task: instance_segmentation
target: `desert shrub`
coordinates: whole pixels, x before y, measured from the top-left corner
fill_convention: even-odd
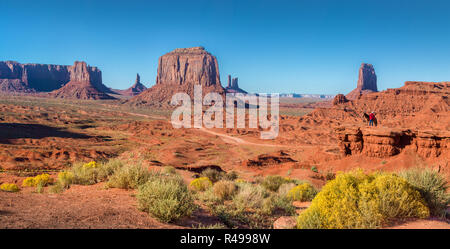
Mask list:
[[[316,224],[318,228],[375,228],[386,224],[391,220],[395,218],[400,218],[413,217],[424,218],[429,216],[429,211],[419,193],[405,180],[397,175],[386,173],[364,174],[362,170],[338,175],[335,180],[329,181],[322,189],[313,200],[311,206],[305,211],[299,215],[297,222],[298,228],[312,228],[310,224]],[[319,218],[320,222],[316,222]]]
[[[276,192],[282,184],[291,182],[292,181],[288,178],[284,178],[278,175],[269,175],[271,176],[267,176],[262,183],[262,186],[266,188],[268,190]]]
[[[438,216],[444,216],[447,205],[450,203],[450,195],[447,191],[447,183],[444,177],[437,172],[430,169],[413,168],[408,170],[402,171],[399,175],[404,178],[420,192],[430,210],[431,215]]]
[[[233,171],[231,171],[227,173],[222,176],[223,181],[224,180],[233,181],[237,179],[238,179],[239,176],[238,176],[237,172]]]
[[[311,168],[311,172],[312,171],[316,173],[318,173],[318,170],[316,166],[312,166]]]
[[[292,201],[288,198],[286,196],[282,196],[276,193],[271,193],[268,198],[264,199],[263,205],[262,208],[262,213],[268,215],[272,215],[278,212],[282,212],[285,215],[294,215],[295,213],[295,208],[292,204]]]
[[[238,184],[238,191],[233,198],[233,203],[238,210],[254,209],[258,209],[262,207],[264,202],[264,199],[270,195],[264,188],[259,185],[255,185],[250,183]]]
[[[193,189],[197,191],[204,191],[212,186],[212,182],[209,178],[205,177],[200,177],[190,182],[189,186]]]
[[[296,187],[296,184],[294,183],[284,183],[279,187],[278,192],[278,194],[281,196],[287,197],[288,192],[295,187]]]
[[[106,186],[109,187],[125,189],[136,189],[138,186],[147,182],[152,175],[151,172],[146,169],[139,164],[134,164],[130,165],[124,166],[118,169],[110,176]]]
[[[27,187],[35,187],[40,186],[42,187],[47,185],[53,182],[53,180],[50,176],[49,174],[41,174],[34,177],[28,177],[22,182],[22,186]]]
[[[311,184],[307,183],[303,183],[293,188],[287,193],[287,197],[292,200],[297,201],[310,201],[314,198],[317,193],[317,191]]]
[[[97,174],[96,179],[97,177],[97,181],[104,181],[108,180],[109,177],[114,174],[115,171],[123,167],[124,166],[124,162],[122,160],[116,159],[112,159],[108,161],[100,164],[98,167],[96,167]]]
[[[171,174],[176,174],[176,169],[172,166],[165,166],[163,169],[163,173],[166,174],[173,175]]]
[[[214,183],[218,181],[222,178],[223,175],[224,174],[215,169],[209,168],[207,168],[201,172],[201,176],[203,177],[207,177],[210,181]]]
[[[73,174],[73,178],[72,182],[75,184],[87,185],[91,185],[96,183],[99,182],[98,176],[99,168],[99,164],[96,163],[92,161],[93,162],[85,163],[86,164],[80,163],[75,163],[69,171]]]
[[[67,188],[72,184],[74,177],[73,173],[69,171],[62,171],[64,172],[60,172],[57,177],[57,184],[61,185],[61,187],[66,188]]]
[[[16,184],[12,183],[4,183],[0,185],[0,189],[3,191],[8,192],[16,192],[20,191],[19,187]]]
[[[237,188],[234,182],[230,181],[226,181],[222,180],[214,184],[213,189],[214,194],[218,199],[223,200],[228,200],[232,198],[235,193],[237,189]]]
[[[280,196],[279,194],[268,191],[260,185],[248,183],[236,183],[238,189],[230,202],[214,202],[207,204],[213,214],[219,218],[228,228],[270,228],[277,217],[284,215],[292,215],[295,213],[295,209],[287,198]]]
[[[64,187],[60,181],[57,181],[56,183],[49,187],[51,188],[49,190],[50,192],[51,193],[57,194],[62,192],[68,187]]]
[[[98,163],[94,161],[87,163],[75,163],[70,170],[73,175],[72,183],[75,184],[87,185],[91,185],[99,182],[107,180],[115,171],[123,167],[123,162],[117,159],[113,159],[105,162]]]
[[[163,222],[169,222],[174,221],[182,217],[191,215],[191,213],[195,210],[196,206],[194,203],[194,199],[186,186],[181,179],[160,177],[161,178],[153,178],[149,181],[139,187],[137,197],[140,210],[148,212],[149,214]]]

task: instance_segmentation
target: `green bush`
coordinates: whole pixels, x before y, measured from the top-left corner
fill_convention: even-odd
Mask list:
[[[310,201],[314,198],[317,193],[317,191],[311,184],[307,183],[303,183],[293,188],[287,193],[287,197],[292,200],[295,201]]]
[[[100,165],[94,162],[95,163],[92,162],[88,163],[75,163],[70,170],[70,171],[73,175],[73,183],[75,184],[86,185],[90,185],[95,184],[101,180],[98,178],[99,169]]]
[[[69,188],[69,186],[73,183],[74,177],[73,173],[69,171],[63,171],[58,174],[57,179],[56,185],[60,185],[63,188]]]
[[[213,189],[214,194],[218,199],[223,200],[228,200],[232,198],[235,193],[237,189],[237,188],[234,182],[230,181],[223,181],[223,180],[214,184]]]
[[[238,191],[233,198],[233,203],[239,211],[240,210],[253,209],[257,209],[262,208],[265,198],[269,196],[269,194],[264,188],[259,185],[255,185],[250,183],[239,183],[238,186]]]
[[[296,185],[295,183],[285,183],[281,185],[278,190],[278,193],[280,196],[287,197],[287,195],[291,189],[292,189],[297,186]]]
[[[223,173],[222,173],[215,169],[209,168],[207,168],[201,172],[201,176],[203,177],[207,177],[212,183],[214,183],[222,179]]]
[[[149,181],[139,187],[137,197],[139,209],[147,212],[154,217],[163,222],[171,222],[185,216],[189,216],[195,210],[196,206],[194,203],[194,199],[186,186],[180,178],[171,178],[161,177],[159,178],[153,178]]]
[[[322,189],[313,200],[311,206],[305,211],[300,214],[297,221],[298,228],[311,228],[312,224],[316,224],[318,228],[374,228],[388,224],[393,218],[403,218],[410,217],[425,218],[429,216],[429,211],[423,199],[418,191],[404,179],[394,174],[385,173],[365,174],[361,171],[357,171],[338,175],[335,180],[329,181]]]
[[[138,186],[143,184],[149,180],[152,175],[152,173],[143,167],[139,164],[132,164],[130,165],[123,166],[114,171],[114,173],[110,176],[106,186],[109,187],[125,189],[134,189],[138,188]]]
[[[440,217],[445,216],[446,207],[450,202],[450,194],[447,192],[448,184],[444,177],[437,172],[430,169],[415,168],[406,170],[399,173],[400,176],[404,178],[420,192],[430,210],[431,215]]]
[[[284,178],[278,175],[271,175],[266,177],[265,177],[262,183],[262,186],[268,190],[276,192],[282,184],[291,182],[293,181],[287,178]]]
[[[232,181],[237,180],[239,176],[238,176],[237,172],[233,171],[232,171],[230,172],[229,172],[223,175],[222,179],[225,180]]]
[[[161,171],[165,174],[172,175],[176,174],[176,170],[175,167],[171,166],[165,166],[164,168],[163,166],[163,171]]]

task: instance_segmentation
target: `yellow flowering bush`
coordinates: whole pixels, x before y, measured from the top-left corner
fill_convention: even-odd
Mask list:
[[[293,188],[287,193],[287,197],[292,200],[297,201],[311,201],[317,193],[315,189],[311,184],[307,183],[303,183]]]
[[[237,183],[243,183],[247,182],[243,179],[239,179],[241,178],[237,179],[234,181]]]
[[[16,184],[10,183],[4,183],[0,185],[0,189],[3,191],[10,192],[18,192],[20,190],[18,186]]]
[[[50,176],[49,174],[41,174],[34,177],[28,177],[22,182],[22,186],[27,187],[35,187],[39,185],[41,186],[45,186],[53,182],[53,180]]]
[[[311,206],[305,211],[300,214],[297,220],[297,228],[375,228],[386,224],[394,218],[403,218],[410,217],[425,218],[429,216],[429,210],[418,191],[404,179],[394,174],[388,173],[384,173],[364,174],[361,170],[348,173],[339,174],[336,179],[328,182],[317,195],[313,200]]]
[[[205,177],[200,177],[196,179],[192,180],[189,186],[195,190],[199,191],[203,191],[211,187],[212,185],[211,179],[210,181],[209,178]]]
[[[95,161],[91,161],[91,162],[83,164],[83,168],[86,169],[97,168],[99,166]]]

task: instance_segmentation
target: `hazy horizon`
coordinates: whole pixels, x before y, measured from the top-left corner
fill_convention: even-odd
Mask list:
[[[124,3],[112,1],[19,1],[1,1],[4,12],[0,18],[0,26],[4,35],[0,41],[0,60],[10,60],[26,63],[56,64],[71,65],[76,60],[81,60],[102,70],[103,81],[109,88],[126,89],[133,84],[138,72],[147,88],[155,84],[158,57],[177,48],[201,46],[217,57],[222,86],[226,86],[228,74],[239,78],[239,86],[249,92],[267,92],[313,94],[328,94],[347,93],[356,87],[359,68],[362,62],[373,64],[377,74],[379,90],[400,87],[407,80],[428,81],[450,81],[450,47],[450,21],[447,17],[450,4],[444,1],[430,1],[426,3],[417,1],[249,1],[173,1],[166,3],[158,1],[128,1]]]

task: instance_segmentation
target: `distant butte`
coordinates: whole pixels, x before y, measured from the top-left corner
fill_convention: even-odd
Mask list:
[[[73,66],[69,67],[70,81],[62,87],[49,93],[49,96],[56,98],[83,99],[116,99],[105,92],[111,92],[107,87],[103,85],[102,80],[102,75],[100,70],[96,67],[87,66],[86,62],[82,62],[76,61]]]
[[[362,63],[360,68],[359,71],[359,75],[357,84],[357,88],[352,91],[348,94],[346,96],[347,99],[352,100],[359,98],[361,95],[372,92],[378,92],[377,85],[377,77],[373,65],[365,63]]]

